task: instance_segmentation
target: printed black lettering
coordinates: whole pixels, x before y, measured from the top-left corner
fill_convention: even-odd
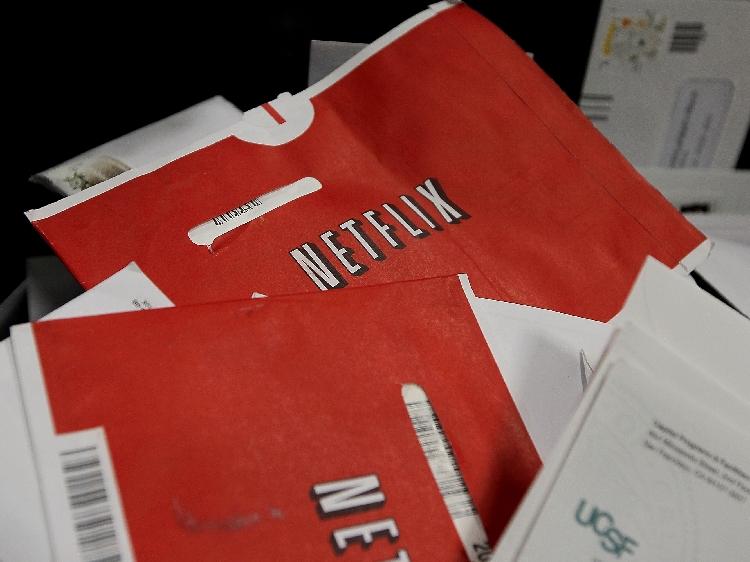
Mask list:
[[[366,272],[368,268],[362,264],[358,263],[349,257],[354,253],[351,248],[342,246],[338,241],[339,234],[329,230],[319,236],[322,240],[345,267],[350,274],[358,276]]]
[[[377,508],[385,504],[385,495],[380,489],[380,484],[377,475],[372,474],[364,476],[318,484],[312,487],[311,496],[318,502],[317,509],[318,513],[321,518]]]
[[[416,186],[416,191],[433,204],[435,208],[448,223],[460,222],[460,220],[470,218],[470,216],[449,199],[437,179],[433,178],[429,178],[425,180],[423,185]]]
[[[387,203],[382,205],[384,209],[394,217],[406,230],[411,236],[418,238],[422,238],[429,235],[429,233],[423,230],[418,228],[412,223],[396,208]]]
[[[319,289],[324,291],[332,288],[343,287],[348,283],[343,279],[339,273],[323,255],[314,243],[303,243],[300,248],[295,248],[290,251],[290,255]]]
[[[331,539],[334,549],[337,554],[343,553],[348,547],[350,543],[359,542],[364,549],[369,548],[375,539],[381,537],[387,537],[391,543],[399,539],[399,533],[398,528],[394,519],[390,518],[382,520],[349,527],[337,530],[332,533]]]
[[[403,249],[405,246],[401,240],[396,235],[391,232],[395,230],[392,225],[385,223],[380,219],[380,212],[369,210],[363,213],[363,215],[370,223],[386,240],[394,249]]]
[[[360,221],[354,219],[350,219],[339,225],[341,229],[350,232],[352,235],[368,253],[374,260],[381,261],[386,257],[361,228],[362,224]]]

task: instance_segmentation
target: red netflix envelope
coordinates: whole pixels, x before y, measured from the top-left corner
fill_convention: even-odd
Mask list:
[[[49,322],[13,328],[12,341],[58,557],[82,548],[92,561],[118,555],[127,560],[128,534],[138,560],[485,560],[535,473],[540,463],[457,279],[441,278],[345,291],[204,305]]]
[[[253,292],[287,294],[468,272],[478,295],[542,307],[605,321],[618,311],[645,257],[650,254],[669,266],[693,267],[707,250],[704,237],[661,197],[590,124],[577,108],[506,35],[466,6],[441,3],[405,22],[321,82],[292,97],[281,98],[248,113],[246,121],[226,131],[223,138],[206,140],[204,147],[142,175],[132,172],[110,181],[27,215],[86,288],[134,260],[176,304],[245,298]]]

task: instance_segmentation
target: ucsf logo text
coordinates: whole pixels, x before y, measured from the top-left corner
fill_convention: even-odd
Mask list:
[[[591,505],[587,513],[587,500],[581,499],[575,514],[575,521],[584,527],[591,527],[592,529],[600,539],[600,544],[605,551],[614,554],[618,559],[624,553],[634,554],[634,547],[639,546],[637,542],[616,528],[613,516],[609,513],[595,506]]]

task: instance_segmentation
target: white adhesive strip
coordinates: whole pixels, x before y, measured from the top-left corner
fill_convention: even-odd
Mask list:
[[[322,189],[320,181],[312,177],[304,177],[292,183],[262,195],[212,218],[205,222],[191,229],[188,233],[189,238],[195,245],[209,246],[219,237],[238,227],[248,223],[294,200]]]
[[[432,474],[470,562],[484,562],[490,559],[492,551],[483,525],[462,475],[452,448],[424,390],[416,384],[404,384],[402,388],[402,397],[406,406],[413,427]]]

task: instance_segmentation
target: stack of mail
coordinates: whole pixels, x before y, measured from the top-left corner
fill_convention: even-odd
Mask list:
[[[750,322],[653,260],[647,262],[614,326],[617,332],[598,365],[592,385],[504,535],[492,560],[565,560],[630,558],[652,560],[743,560],[748,554],[747,524],[750,518],[750,379],[747,344],[750,339]]]
[[[597,396],[610,388],[641,395],[655,366],[633,351],[626,322],[667,320],[642,339],[659,354],[663,342],[697,370],[724,377],[705,404],[714,414],[728,394],[726,421],[742,441],[740,392],[746,393],[735,354],[709,368],[699,352],[715,334],[694,344],[676,305],[660,316],[638,308],[639,286],[676,299],[692,287],[687,276],[708,254],[712,243],[642,177],[511,40],[467,6],[443,1],[406,21],[302,93],[285,95],[247,113],[231,127],[26,214],[87,291],[43,321],[13,327],[0,355],[2,426],[11,462],[0,465],[0,559],[32,561],[187,560],[489,560],[501,535],[499,555],[517,556],[555,486],[549,471],[563,472],[581,426],[590,427]],[[716,320],[731,334],[728,345],[748,340],[746,319],[723,307]],[[647,539],[624,526],[622,553]],[[735,533],[717,554],[738,553],[746,539]],[[697,321],[707,330],[716,305],[712,301]],[[724,457],[743,474],[744,453]],[[606,461],[589,450],[583,454],[598,466]],[[709,543],[698,557],[712,557]],[[532,559],[559,559],[548,552]]]

